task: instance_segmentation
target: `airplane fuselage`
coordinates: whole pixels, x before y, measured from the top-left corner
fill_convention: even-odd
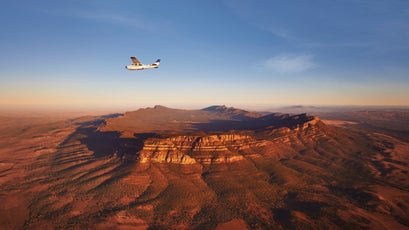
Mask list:
[[[138,64],[133,64],[125,66],[127,68],[125,69],[132,70],[141,70],[153,68],[158,68],[158,65],[154,63],[155,64],[146,65],[142,64],[136,65]]]

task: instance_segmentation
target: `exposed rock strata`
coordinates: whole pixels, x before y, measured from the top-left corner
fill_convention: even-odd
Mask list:
[[[325,130],[320,126],[326,126],[316,117],[309,117],[304,123],[300,123],[291,128],[287,127],[275,128],[268,129],[262,132],[268,135],[266,139],[255,138],[254,135],[234,134],[194,135],[187,135],[175,136],[164,138],[149,138],[144,141],[142,150],[139,153],[139,162],[142,163],[152,162],[161,163],[186,164],[194,164],[198,163],[207,164],[228,163],[243,160],[244,158],[243,154],[249,153],[254,154],[251,149],[282,143],[300,143],[300,138],[308,138],[313,140],[325,137]]]
[[[106,119],[104,125],[98,126],[98,131],[104,133],[109,132],[120,133],[120,139],[133,141],[137,137],[135,143],[125,144],[123,149],[128,151],[126,160],[138,158],[141,163],[153,162],[179,164],[193,164],[200,163],[205,164],[234,162],[242,160],[248,155],[256,155],[262,152],[261,148],[270,148],[275,145],[282,144],[293,144],[302,145],[305,139],[314,141],[325,136],[325,126],[317,117],[304,114],[294,115],[274,113],[266,114],[256,113],[224,106],[213,106],[200,110],[184,110],[167,108],[162,106],[156,106],[152,108],[148,108],[126,113],[121,117]]]
[[[178,136],[166,138],[162,139],[156,138],[149,139],[144,143],[143,150],[152,151],[168,151],[172,150],[187,151],[193,151],[191,152],[200,151],[227,151],[231,149],[236,150],[240,150],[249,148],[252,146],[262,145],[262,141],[258,141],[248,135],[242,135],[229,134],[225,135],[217,135],[195,136]]]
[[[151,162],[166,163],[192,164],[197,163],[225,163],[237,161],[244,158],[236,152],[240,150],[245,150],[254,147],[264,146],[266,142],[261,140],[257,140],[249,135],[226,134],[224,135],[187,136],[177,136],[166,138],[151,138],[145,141],[139,157],[141,163]]]

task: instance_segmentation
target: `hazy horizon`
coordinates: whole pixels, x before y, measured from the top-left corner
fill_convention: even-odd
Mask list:
[[[246,110],[250,111],[267,112],[301,113],[308,112],[306,113],[315,112],[334,112],[349,111],[376,110],[380,111],[385,110],[409,110],[409,106],[397,106],[389,105],[385,106],[379,105],[320,105],[278,105],[280,104],[262,105],[228,104],[140,104],[138,105],[126,105],[104,106],[55,106],[51,105],[47,106],[38,106],[34,105],[28,106],[2,106],[0,109],[0,115],[14,115],[12,114],[28,116],[34,115],[40,115],[40,116],[48,114],[53,115],[60,115],[64,117],[68,116],[83,115],[104,115],[112,113],[123,113],[148,108],[153,108],[156,106],[163,106],[172,109],[194,110],[198,110],[213,106],[223,106]]]

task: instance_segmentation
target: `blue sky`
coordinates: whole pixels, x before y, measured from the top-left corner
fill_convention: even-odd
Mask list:
[[[3,1],[0,11],[0,106],[29,106],[104,107],[151,105],[158,104],[183,107],[222,104],[234,106],[321,105],[409,105],[409,2],[405,0],[358,0],[264,1],[260,0],[152,1],[108,0],[32,1]],[[129,56],[136,56],[146,65],[161,57],[160,69],[141,71],[127,71],[124,66],[131,63]]]

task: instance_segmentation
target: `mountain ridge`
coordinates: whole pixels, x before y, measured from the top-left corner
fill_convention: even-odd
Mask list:
[[[124,136],[131,137],[136,133],[186,133],[205,132],[227,132],[230,130],[249,130],[260,129],[268,126],[282,124],[290,126],[300,124],[309,120],[318,119],[318,117],[308,116],[306,114],[294,115],[293,116],[273,113],[267,115],[224,106],[212,106],[199,110],[189,110],[173,109],[158,105],[152,108],[144,108],[135,111],[127,112],[122,116],[104,120],[106,125],[99,127],[100,131],[114,131],[121,132]]]

